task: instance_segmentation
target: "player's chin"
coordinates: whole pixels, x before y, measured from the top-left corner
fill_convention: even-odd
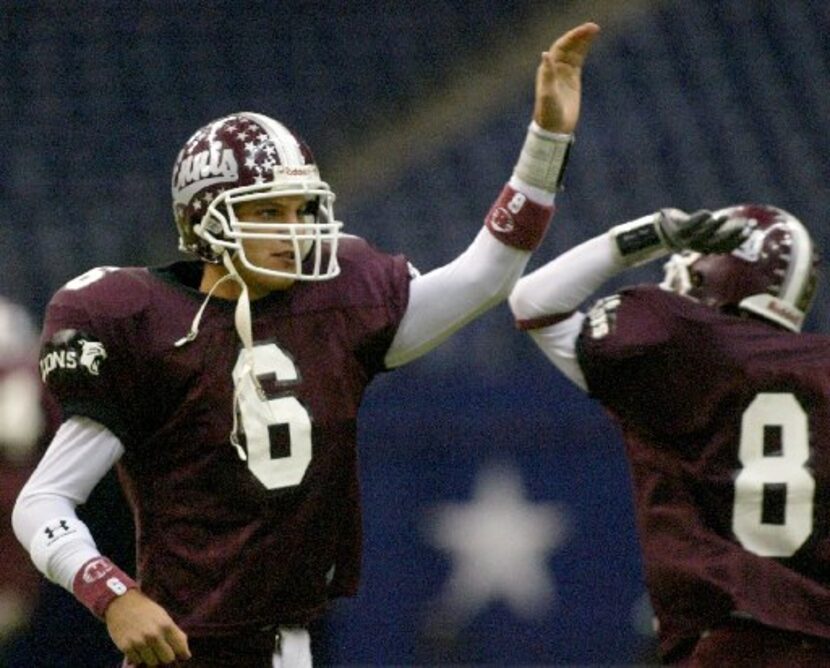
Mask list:
[[[274,291],[285,290],[291,287],[295,283],[296,279],[292,277],[270,276],[265,276],[261,274],[257,276],[257,282],[261,288],[270,291]]]
[[[283,276],[272,274],[267,274],[262,271],[246,268],[240,270],[241,276],[253,294],[259,295],[270,292],[289,289],[297,280],[292,276]],[[263,263],[256,265],[263,269],[284,272],[293,272],[294,268],[293,263],[290,267],[285,263]]]

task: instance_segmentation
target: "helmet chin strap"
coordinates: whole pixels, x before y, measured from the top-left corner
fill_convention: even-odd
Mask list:
[[[181,347],[194,340],[198,335],[200,322],[206,306],[218,287],[227,280],[234,280],[239,286],[241,291],[236,305],[234,318],[236,330],[243,345],[243,359],[239,381],[235,383],[233,403],[233,423],[230,435],[230,441],[241,460],[247,460],[247,455],[239,440],[238,434],[239,428],[238,420],[240,399],[244,376],[248,374],[255,390],[261,400],[265,401],[266,397],[254,369],[254,356],[250,299],[248,287],[233,263],[229,252],[225,251],[222,255],[222,261],[228,273],[222,277],[212,286],[197,313],[186,336],[176,341],[174,347]]]
[[[230,278],[236,281],[241,290],[235,311],[235,325],[239,336],[247,352],[252,356],[253,354],[253,343],[249,291],[247,285],[238,272],[232,261],[229,253],[225,252],[222,256],[223,263],[228,272],[224,278]]]
[[[237,280],[237,276],[227,274],[222,277],[212,286],[194,318],[187,334],[183,337],[177,340],[174,344],[175,347],[182,347],[196,339],[198,335],[200,322],[205,309],[208,303],[216,290],[221,284],[230,279]]]

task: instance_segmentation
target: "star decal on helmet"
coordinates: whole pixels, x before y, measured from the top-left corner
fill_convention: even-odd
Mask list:
[[[297,195],[313,201],[315,230],[289,223],[277,223],[281,228],[270,227],[257,232],[259,240],[269,236],[274,239],[296,238],[304,256],[316,244],[322,251],[325,246],[334,252],[325,256],[325,271],[317,261],[306,269],[297,266],[289,274],[315,280],[336,276],[339,271],[336,261],[336,240],[342,223],[335,220],[332,205],[335,197],[327,183],[323,182],[311,151],[304,141],[275,119],[252,112],[238,112],[213,121],[195,132],[178,155],[173,167],[172,184],[173,211],[179,234],[179,248],[209,262],[218,263],[225,252],[232,250],[244,254],[240,239],[251,233],[235,217],[233,207],[243,201],[262,198],[266,194],[276,197]],[[255,271],[269,273],[277,270],[256,266]]]

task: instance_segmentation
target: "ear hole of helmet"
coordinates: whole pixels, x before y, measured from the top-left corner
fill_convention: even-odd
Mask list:
[[[703,285],[704,279],[703,275],[698,271],[693,268],[689,268],[689,282],[692,288],[697,288]]]
[[[215,219],[209,216],[205,216],[202,220],[194,229],[200,236],[207,232],[216,237],[222,237],[223,232],[221,223]]]
[[[198,256],[204,261],[215,264],[221,263],[222,254],[226,249],[221,245],[211,242],[211,238],[217,238],[224,239],[221,224],[207,214],[194,220],[190,226],[192,242],[182,249]]]

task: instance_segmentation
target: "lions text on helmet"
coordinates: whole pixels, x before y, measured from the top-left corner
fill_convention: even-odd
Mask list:
[[[235,266],[252,276],[288,279],[277,286],[286,287],[295,280],[324,280],[338,276],[337,245],[342,222],[335,220],[333,209],[334,195],[327,183],[322,181],[311,151],[304,141],[276,120],[260,114],[241,112],[220,118],[197,130],[181,150],[175,162],[172,177],[173,208],[180,239],[180,248],[210,263],[219,264],[226,253],[232,256]],[[294,207],[297,217],[278,215],[263,219],[252,215],[256,209],[240,207],[250,203],[281,204],[285,201],[300,204]],[[277,245],[282,258],[291,261],[273,264],[256,262],[250,247],[268,242]]]

